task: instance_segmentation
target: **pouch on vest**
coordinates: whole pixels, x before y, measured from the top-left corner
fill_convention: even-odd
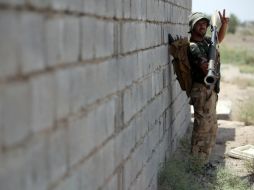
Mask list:
[[[189,43],[188,39],[184,38],[185,39],[179,39],[175,41],[170,44],[169,52],[173,57],[174,58],[172,62],[174,70],[174,72],[182,90],[186,91],[187,96],[189,97],[192,86],[191,69],[188,57],[188,53]]]

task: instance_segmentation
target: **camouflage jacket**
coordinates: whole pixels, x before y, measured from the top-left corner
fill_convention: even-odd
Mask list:
[[[206,37],[205,40],[204,40],[200,42],[190,41],[190,46],[188,55],[192,71],[192,76],[193,82],[204,83],[205,74],[202,70],[200,66],[202,64],[206,62],[207,62],[208,58],[209,50],[209,44],[211,40],[210,38]]]

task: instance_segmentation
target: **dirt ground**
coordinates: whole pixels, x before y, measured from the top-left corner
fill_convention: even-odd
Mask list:
[[[242,86],[237,83],[235,79],[250,78],[248,79],[254,80],[254,76],[246,74],[241,74],[237,68],[233,66],[227,65],[222,67],[222,71],[223,79],[221,83],[221,91],[219,95],[219,100],[230,100],[232,103],[232,110],[231,115],[229,120],[219,120],[218,122],[219,126],[217,136],[216,144],[213,150],[211,157],[211,161],[217,165],[222,165],[230,169],[234,170],[236,174],[242,177],[247,177],[248,174],[244,165],[245,161],[240,159],[233,158],[228,156],[227,152],[233,148],[238,147],[244,145],[250,144],[254,145],[254,126],[247,126],[242,122],[236,121],[237,115],[239,111],[239,106],[244,100],[248,98],[253,97],[254,93],[254,87]]]

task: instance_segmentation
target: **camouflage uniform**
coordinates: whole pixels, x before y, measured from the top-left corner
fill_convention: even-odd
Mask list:
[[[205,75],[199,66],[203,61],[208,59],[208,53],[209,39],[206,38],[204,41],[200,42],[190,43],[190,47],[189,58],[192,70],[193,86],[190,95],[190,103],[194,108],[194,126],[192,134],[191,146],[191,152],[195,155],[199,156],[207,162],[212,149],[215,143],[217,128],[218,128],[217,123],[216,113],[217,93],[213,90],[206,87],[204,80]]]

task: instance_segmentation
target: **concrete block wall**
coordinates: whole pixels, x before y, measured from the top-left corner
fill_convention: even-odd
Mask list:
[[[4,0],[0,0],[0,190],[129,190],[155,190],[157,186],[157,177],[159,166],[175,150],[179,140],[185,133],[190,121],[190,114],[188,100],[180,88],[173,73],[168,53],[167,33],[186,35],[188,28],[187,18],[191,11],[191,0]]]

